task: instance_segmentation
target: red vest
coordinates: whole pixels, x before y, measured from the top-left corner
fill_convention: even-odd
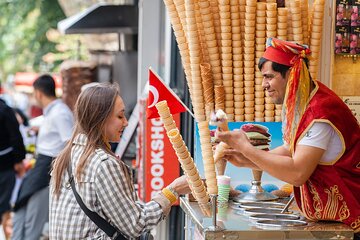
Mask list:
[[[319,163],[315,170],[307,181],[300,187],[294,187],[294,193],[298,206],[306,217],[313,220],[329,220],[342,222],[353,228],[355,232],[360,232],[360,126],[350,110],[337,95],[320,82],[317,82],[318,86],[299,124],[294,143],[293,149],[295,149],[297,143],[310,128],[314,122],[326,122],[332,125],[338,133],[343,144],[343,154],[338,157],[331,163]]]

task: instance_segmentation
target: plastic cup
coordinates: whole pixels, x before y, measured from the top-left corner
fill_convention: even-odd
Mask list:
[[[223,175],[219,175],[221,176],[217,176],[217,179],[218,185],[230,185],[231,178],[229,176]]]

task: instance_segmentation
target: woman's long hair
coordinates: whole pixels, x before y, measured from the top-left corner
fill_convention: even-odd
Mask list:
[[[98,84],[98,85],[87,88],[80,94],[75,105],[74,116],[75,114],[75,127],[71,138],[63,150],[55,160],[53,163],[52,172],[52,184],[54,188],[54,194],[59,195],[61,186],[62,178],[67,168],[71,162],[71,152],[74,139],[80,134],[85,134],[87,138],[87,143],[75,171],[75,176],[78,181],[81,179],[81,174],[87,163],[88,158],[97,148],[101,148],[110,154],[112,154],[110,147],[104,135],[105,122],[113,111],[116,98],[119,96],[119,91],[118,86],[109,84]]]

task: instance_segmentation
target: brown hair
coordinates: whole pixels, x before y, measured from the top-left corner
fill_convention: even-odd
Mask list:
[[[52,183],[54,187],[54,192],[57,196],[60,192],[62,178],[69,164],[71,164],[71,152],[74,139],[80,134],[85,134],[87,138],[87,143],[75,171],[75,176],[78,181],[80,181],[82,172],[87,163],[88,158],[97,148],[101,148],[108,153],[113,155],[109,145],[105,139],[104,135],[105,123],[106,121],[113,111],[116,98],[119,96],[119,89],[117,85],[105,84],[102,83],[88,88],[81,92],[76,102],[74,111],[75,117],[75,127],[71,138],[66,146],[53,163],[52,172]]]

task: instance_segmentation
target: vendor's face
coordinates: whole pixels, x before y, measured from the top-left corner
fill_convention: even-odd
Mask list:
[[[273,70],[271,61],[268,61],[264,63],[262,67],[261,72],[263,76],[263,80],[262,84],[263,88],[267,91],[268,96],[271,97],[274,104],[282,104],[284,100],[286,89],[286,88],[288,73],[287,73],[285,78],[283,78],[280,72],[277,72]]]
[[[128,122],[125,115],[125,107],[122,98],[119,96],[117,96],[112,113],[110,115],[105,124],[105,134],[107,141],[112,142],[119,142],[124,129],[128,124]]]

